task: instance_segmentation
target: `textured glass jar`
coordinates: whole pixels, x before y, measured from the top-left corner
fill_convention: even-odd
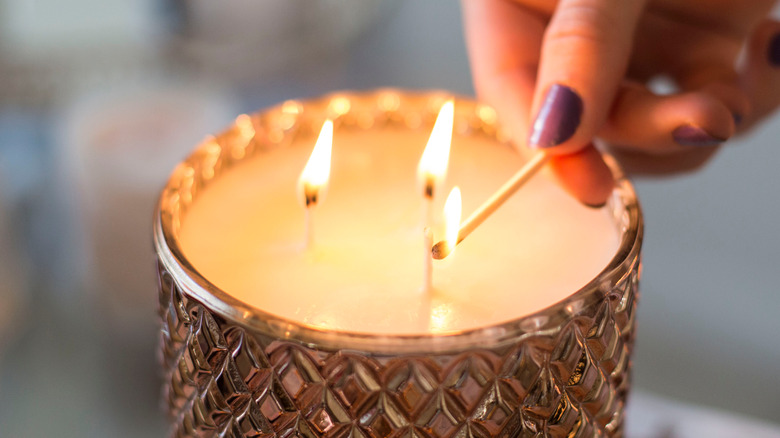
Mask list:
[[[202,189],[239,161],[270,148],[283,147],[300,131],[313,132],[326,116],[334,119],[335,125],[367,130],[378,124],[397,124],[407,129],[429,129],[447,94],[382,90],[365,93],[343,93],[305,102],[290,101],[250,117],[242,115],[229,129],[199,146],[193,154],[176,168],[162,194],[153,229],[158,260],[164,402],[174,436],[319,437],[451,437],[620,436],[631,367],[643,227],[641,214],[633,188],[610,157],[606,157],[618,182],[608,205],[620,237],[619,247],[609,265],[586,286],[546,309],[502,324],[445,335],[367,335],[322,330],[274,316],[240,302],[202,277],[185,257],[177,240],[182,220]],[[503,141],[493,109],[468,100],[457,100],[455,135],[486,135]]]

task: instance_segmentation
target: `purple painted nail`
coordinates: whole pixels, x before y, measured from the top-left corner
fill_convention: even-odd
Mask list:
[[[776,67],[780,67],[780,32],[770,40],[768,47],[768,53],[767,51],[768,59],[770,64]]]
[[[583,109],[583,102],[580,96],[570,87],[558,84],[553,84],[548,91],[533,124],[532,130],[529,140],[529,146],[540,148],[546,148],[555,146],[569,139],[576,131],[579,125]]]
[[[708,133],[701,128],[693,125],[684,125],[675,129],[672,133],[673,138],[678,144],[686,146],[715,146],[725,141],[726,139],[716,137]]]

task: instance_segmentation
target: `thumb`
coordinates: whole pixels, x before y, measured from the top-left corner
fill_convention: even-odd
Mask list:
[[[531,147],[544,148],[554,153],[572,153],[588,145],[606,119],[616,92],[623,79],[632,47],[634,30],[644,4],[644,0],[561,0],[547,28],[544,38],[532,113],[537,115],[533,119],[528,142]]]

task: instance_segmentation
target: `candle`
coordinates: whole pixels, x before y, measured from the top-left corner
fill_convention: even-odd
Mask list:
[[[415,173],[431,130],[376,126],[369,129],[342,129],[337,125],[333,133],[332,164],[327,200],[316,207],[317,243],[307,251],[301,249],[305,217],[296,194],[298,175],[306,165],[316,139],[316,130],[296,136],[288,146],[263,152],[226,172],[198,196],[182,224],[181,243],[185,255],[202,276],[230,295],[254,307],[289,320],[331,330],[386,334],[410,334],[459,331],[498,324],[545,308],[584,286],[609,264],[618,245],[618,235],[608,211],[585,208],[565,194],[545,173],[531,181],[470,236],[449,259],[432,263],[432,287],[428,294],[419,294],[425,268],[420,262],[419,183]],[[511,147],[485,136],[461,136],[453,135],[445,194],[456,183],[463,192],[463,212],[473,211],[524,164],[525,159]],[[443,195],[435,198],[431,226],[438,241],[444,237],[442,217]]]
[[[546,174],[535,176],[442,260],[431,260],[431,242],[460,235],[457,214],[472,212],[527,161],[500,139],[493,110],[470,101],[456,101],[453,139],[447,180],[435,190],[430,227],[420,228],[420,194],[416,168],[443,99],[440,94],[387,91],[338,95],[303,103],[289,102],[251,117],[241,117],[232,128],[206,141],[174,171],[162,194],[155,223],[165,404],[173,435],[298,436],[620,436],[631,362],[643,221],[632,188],[610,158],[606,158],[617,179],[615,191],[604,210],[586,209],[565,195]],[[326,118],[333,120],[332,164],[327,199],[317,203],[315,244],[303,246],[305,213],[296,195],[298,179]],[[447,205],[447,226],[443,220],[444,194],[457,184],[462,190],[462,208],[457,207],[457,193]]]

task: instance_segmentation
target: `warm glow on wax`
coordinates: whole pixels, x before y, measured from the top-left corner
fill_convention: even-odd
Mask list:
[[[460,189],[458,187],[454,187],[451,191],[445,203],[444,209],[445,231],[445,240],[450,251],[451,252],[457,244],[462,212],[462,202]]]
[[[427,144],[419,163],[418,168],[418,178],[423,188],[425,197],[432,198],[434,187],[438,184],[445,178],[447,170],[453,129],[454,109],[454,102],[450,99],[441,107]]]
[[[327,120],[323,125],[320,133],[309,160],[302,172],[298,181],[298,186],[301,200],[306,207],[316,204],[323,196],[328,182],[331,164],[331,156],[333,137],[333,124],[331,120]]]

